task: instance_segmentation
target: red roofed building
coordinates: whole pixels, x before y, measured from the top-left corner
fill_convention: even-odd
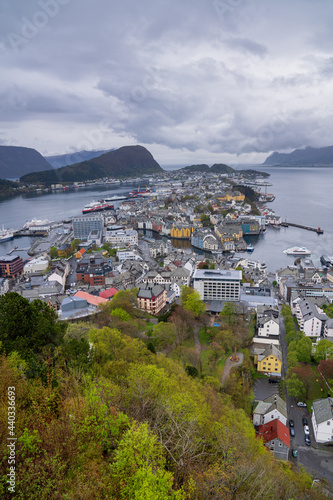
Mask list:
[[[263,438],[265,445],[268,449],[274,453],[275,457],[284,460],[288,460],[289,451],[290,447],[290,440],[288,428],[278,419],[275,419],[270,422],[264,425],[260,425],[258,429],[259,436]]]
[[[93,295],[90,294],[86,292],[80,291],[78,291],[74,296],[74,297],[78,297],[86,300],[88,304],[97,307],[101,304],[107,302],[107,299]]]
[[[112,298],[118,291],[115,287],[113,287],[99,293],[99,296],[103,298],[108,299]]]

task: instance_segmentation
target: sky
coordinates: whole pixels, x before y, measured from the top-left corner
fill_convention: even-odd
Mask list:
[[[272,151],[289,152],[297,148],[329,146],[333,144],[333,0],[33,0],[2,0],[0,4],[0,144],[36,148],[42,155],[67,154],[83,150],[119,148],[126,145],[141,144],[149,150],[160,165],[205,163],[254,164],[263,162]]]

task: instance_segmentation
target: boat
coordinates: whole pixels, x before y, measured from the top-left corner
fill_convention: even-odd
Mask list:
[[[254,246],[250,244],[248,245],[246,250],[248,251],[246,252],[253,252],[254,250]]]
[[[333,256],[326,255],[322,255],[320,258],[322,265],[327,266],[332,266],[333,264]]]
[[[82,211],[83,214],[99,212],[113,209],[115,205],[113,205],[108,202],[96,202],[94,201],[89,204],[85,205]]]
[[[296,247],[292,247],[285,250],[282,252],[288,255],[311,255],[311,251],[309,250],[305,247],[298,247],[294,246]]]
[[[115,195],[111,197],[107,197],[103,199],[105,200],[101,200],[100,199],[101,203],[109,202],[113,202],[118,201],[125,200],[129,197],[124,195],[123,196],[119,196]]]
[[[9,229],[4,229],[4,225],[1,230],[0,228],[0,243],[7,241],[8,241],[14,238],[13,230]]]
[[[129,193],[129,197],[137,197],[150,196],[152,192],[153,191],[149,188],[144,189],[146,190],[140,190],[140,186],[138,189],[134,190]]]

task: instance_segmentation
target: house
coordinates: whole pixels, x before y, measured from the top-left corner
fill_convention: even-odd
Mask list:
[[[281,376],[282,362],[282,354],[275,344],[271,344],[264,349],[255,349],[254,364],[257,365],[257,371],[269,375]]]
[[[292,308],[296,316],[299,326],[300,330],[304,332],[306,336],[313,337],[319,337],[324,334],[325,326],[326,321],[329,319],[327,315],[311,301],[304,298],[299,297],[292,302]]]
[[[158,285],[148,285],[144,286],[140,286],[137,297],[137,303],[139,308],[149,313],[154,315],[158,315],[162,311],[166,305],[167,297],[167,292],[162,286]]]
[[[59,320],[72,320],[81,318],[92,315],[92,314],[96,314],[96,307],[90,305],[85,298],[79,297],[67,297],[61,302],[61,308],[57,311]]]
[[[261,337],[278,336],[280,332],[279,331],[279,319],[267,314],[264,314],[260,315],[257,311],[257,326],[258,336]]]
[[[83,299],[87,302],[89,306],[92,306],[96,308],[101,304],[108,302],[106,298],[96,296],[83,291],[79,291],[73,296],[77,298]]]
[[[287,407],[285,402],[279,395],[275,394],[270,396],[263,401],[258,401],[256,406],[253,411],[253,422],[255,426],[265,425],[269,423],[275,419],[280,420],[285,426],[287,423]]]
[[[99,293],[99,296],[106,299],[111,299],[118,291],[115,287],[111,287]]]
[[[313,414],[312,412],[312,419],[311,417],[314,435],[316,442],[321,443],[333,443],[333,397],[327,397],[329,398],[320,399],[313,401],[312,406]]]
[[[290,447],[290,439],[288,429],[279,419],[274,419],[269,423],[259,426],[258,432],[259,436],[263,439],[265,445],[269,450],[273,452],[275,457],[282,460],[288,460],[289,451]]]
[[[24,274],[44,274],[49,266],[49,262],[50,260],[48,255],[41,255],[37,257],[26,262],[23,269]]]
[[[6,255],[0,257],[0,277],[7,278],[15,278],[21,274],[23,270],[24,265],[23,263],[23,259],[17,255]]]

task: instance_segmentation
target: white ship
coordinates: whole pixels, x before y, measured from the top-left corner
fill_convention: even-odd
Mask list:
[[[9,229],[4,229],[4,225],[1,230],[0,228],[0,243],[3,242],[8,241],[14,238],[13,230]]]
[[[298,247],[294,246],[296,247],[292,247],[285,250],[282,252],[288,255],[311,255],[311,251],[309,250],[305,247]]]

